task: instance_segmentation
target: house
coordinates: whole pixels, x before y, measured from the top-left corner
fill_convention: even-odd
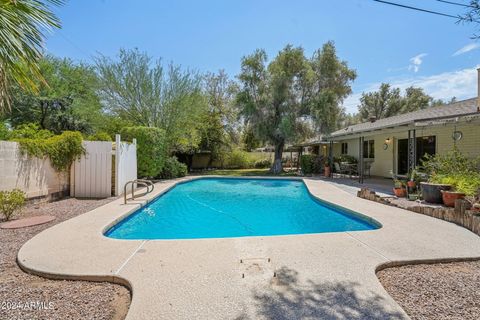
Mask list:
[[[309,143],[309,148],[318,148],[320,154],[336,157],[342,154],[348,154],[358,159],[360,168],[369,162],[371,175],[383,177],[391,177],[391,171],[401,176],[406,175],[410,169],[420,164],[422,157],[427,154],[444,154],[456,147],[463,153],[471,157],[480,157],[480,69],[478,70],[479,96],[474,98],[382,119],[372,119],[368,122],[349,126],[337,131],[315,143]]]

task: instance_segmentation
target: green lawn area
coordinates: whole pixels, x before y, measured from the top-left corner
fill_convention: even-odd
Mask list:
[[[199,173],[201,175],[210,175],[233,176],[272,176],[274,175],[269,172],[269,169],[219,169],[215,170],[207,171]],[[279,176],[297,176],[296,172],[284,172]]]

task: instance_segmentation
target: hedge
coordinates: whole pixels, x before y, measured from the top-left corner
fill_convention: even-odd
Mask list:
[[[161,172],[164,167],[167,156],[165,131],[159,128],[149,127],[138,126],[134,127],[126,127],[121,130],[121,138],[131,142],[135,138],[137,141],[137,164],[138,176],[146,178],[152,178],[160,176]]]

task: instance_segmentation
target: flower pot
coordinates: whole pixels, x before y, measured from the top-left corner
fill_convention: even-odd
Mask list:
[[[441,190],[442,195],[442,199],[445,206],[450,207],[454,207],[455,205],[455,200],[459,199],[463,199],[465,196],[465,194],[464,193],[451,191]]]
[[[415,188],[416,184],[415,181],[407,181],[407,186],[411,188]]]
[[[395,196],[399,197],[399,198],[407,196],[406,195],[406,189],[404,188],[393,188],[393,193],[394,191]]]
[[[418,199],[418,195],[416,194],[408,194],[408,200],[413,201],[417,200]]]
[[[439,204],[443,203],[442,195],[441,190],[450,190],[452,185],[438,184],[423,182],[421,182],[422,196],[423,198],[426,202]]]
[[[331,170],[330,166],[325,166],[324,169],[324,176],[326,177],[330,177],[331,171]]]

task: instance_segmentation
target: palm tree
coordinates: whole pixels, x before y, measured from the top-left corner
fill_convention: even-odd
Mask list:
[[[51,11],[50,6],[58,6],[63,4],[65,0],[0,0],[0,112],[4,112],[10,109],[10,105],[9,84],[16,83],[25,90],[29,90],[35,92],[38,90],[38,82],[44,81],[40,73],[39,68],[37,63],[43,52],[43,41],[45,37],[45,31],[49,31],[53,28],[60,28],[60,21]]]

